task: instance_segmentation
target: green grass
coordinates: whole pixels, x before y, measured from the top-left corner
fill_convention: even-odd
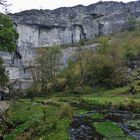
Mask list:
[[[58,107],[54,105],[43,105],[40,103],[36,102],[37,100],[41,101],[41,99],[36,99],[32,101],[27,99],[22,99],[15,101],[11,104],[11,105],[7,113],[7,118],[8,118],[10,122],[12,122],[15,128],[10,132],[6,134],[5,133],[4,139],[7,140],[19,140],[25,137],[25,139],[41,139],[39,138],[46,140],[55,140],[58,138],[60,138],[62,140],[67,140],[69,139],[68,132],[68,128],[70,123],[70,119],[67,117],[60,118],[59,115],[60,110],[61,112],[61,107]]]
[[[24,122],[32,119],[33,118],[41,118],[41,117],[43,114],[42,109],[43,111],[43,108],[41,104],[37,104],[36,102],[31,101],[28,99],[22,100],[24,99],[21,99],[17,101],[13,101],[15,102],[11,104],[11,108],[10,106],[7,116],[8,115],[10,120],[13,122],[20,121]]]
[[[90,118],[95,119],[103,119],[104,118],[103,114],[98,113],[94,113],[94,114],[90,116]]]
[[[104,140],[134,140],[136,139],[129,136],[126,136],[123,132],[123,131],[119,126],[112,122],[108,121],[105,122],[98,123],[94,123],[93,125],[98,133],[102,135],[104,138],[105,136]]]
[[[107,108],[112,107],[118,107],[123,106],[127,108],[128,106],[132,104],[133,106],[133,101],[135,104],[136,102],[139,108],[140,103],[140,99],[136,99],[132,97],[122,96],[111,96],[113,97],[100,96],[102,97],[98,96],[99,97],[94,96],[90,96],[88,97],[83,97],[83,101],[88,104],[91,105],[98,105],[104,107],[109,107]],[[135,109],[137,109],[136,107]]]
[[[93,125],[96,129],[96,131],[106,137],[124,137],[124,134],[121,128],[119,128],[116,124],[109,121],[105,121],[107,122],[95,123]]]
[[[136,109],[140,111],[139,109],[140,107],[140,94],[139,90],[140,86],[136,86],[138,85],[136,84],[140,82],[138,81],[135,82],[136,91],[137,91],[135,95],[131,95],[131,93],[129,93],[129,85],[124,87],[112,89],[108,90],[100,89],[97,90],[91,94],[82,96],[82,101],[83,101],[88,104],[91,105],[95,105],[105,107],[109,107],[107,108],[114,107],[124,107],[126,109],[132,107],[135,111]]]
[[[14,127],[14,129],[10,132],[6,134],[5,135],[5,140],[19,140],[24,137],[26,138],[24,139],[31,139],[31,138],[36,140],[40,139],[45,140],[55,140],[59,138],[62,140],[68,140],[69,136],[68,131],[71,118],[72,117],[68,117],[69,112],[65,112],[67,105],[65,108],[65,104],[74,103],[79,103],[82,101],[86,102],[88,104],[101,106],[103,107],[107,105],[108,108],[115,106],[125,105],[126,106],[138,104],[140,103],[139,93],[136,95],[131,96],[128,92],[129,94],[122,92],[128,88],[126,87],[122,88],[120,88],[112,90],[103,90],[87,95],[83,95],[80,97],[58,97],[60,96],[53,97],[49,99],[41,98],[36,98],[32,100],[26,99],[19,99],[12,102],[8,111],[6,115],[7,115],[8,120],[13,123]],[[122,140],[124,139],[124,135],[121,129],[115,124],[111,122],[105,122],[101,123],[94,123],[94,127],[96,128],[98,132],[108,138],[107,139],[107,140],[111,139],[114,135],[113,139]],[[82,109],[74,108],[74,113],[77,114],[84,114],[88,113],[88,110],[84,109]],[[88,117],[95,119],[101,119],[105,117],[102,114],[96,113]],[[133,122],[129,122],[130,126],[135,127],[139,127],[138,123]],[[127,140],[134,140],[130,137],[127,137],[127,139],[125,138]],[[43,106],[42,102],[46,102],[45,106],[44,104]],[[63,114],[63,117],[60,117],[60,114]]]
[[[62,97],[58,95],[54,97],[48,97],[51,99],[39,98],[35,98],[31,100],[27,99],[20,99],[12,101],[9,109],[6,115],[9,121],[13,123],[14,129],[13,128],[12,131],[5,134],[5,140],[18,140],[22,139],[24,140],[23,137],[25,137],[25,139],[31,139],[31,138],[36,140],[40,139],[45,140],[55,140],[59,138],[62,140],[68,140],[69,136],[68,131],[71,118],[71,113],[69,118],[69,113],[65,112],[69,106],[64,104],[74,103],[78,104],[82,101],[83,103],[83,101],[89,105],[95,105],[104,107],[108,107],[108,108],[116,106],[120,107],[121,106],[130,107],[130,106],[139,111],[140,106],[140,96],[139,92],[135,95],[130,95],[132,94],[128,93],[129,86],[125,86],[127,87],[113,89],[109,90],[98,90],[88,95],[82,95],[78,97],[73,95],[74,96],[68,96]],[[94,127],[96,127],[97,131],[106,137],[107,140],[112,139],[112,135],[114,136],[113,139],[121,140],[125,139],[122,131],[118,126],[111,122],[104,122],[102,123],[94,123]],[[79,109],[80,108],[74,108],[74,113],[77,114],[84,114],[88,113],[89,110],[87,110],[83,108]],[[96,113],[88,117],[95,119],[101,119],[105,117],[102,114]],[[132,122],[128,122],[131,127],[139,128],[139,124],[135,121],[130,121]],[[134,140],[130,137],[127,137],[126,140]],[[60,117],[60,114],[62,114],[63,117]],[[42,103],[46,103],[45,102],[47,103],[43,105]],[[136,86],[138,82],[136,82]],[[116,130],[117,134],[115,132]]]
[[[82,115],[88,113],[88,110],[82,109],[78,109],[80,110],[76,110],[76,114]]]

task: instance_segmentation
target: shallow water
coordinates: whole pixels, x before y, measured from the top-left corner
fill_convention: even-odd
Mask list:
[[[123,130],[123,133],[127,136],[125,137],[130,136],[136,140],[140,140],[140,114],[129,112],[131,111],[113,110],[106,110],[98,111],[94,110],[96,111],[91,111],[81,115],[78,115],[78,114],[73,117],[73,120],[70,126],[70,130],[69,131],[71,140],[103,140],[105,137],[97,132],[93,126],[92,124],[96,122],[98,123],[101,122],[110,121],[116,124]],[[96,113],[98,113],[103,115],[105,117],[101,118],[96,118],[94,119],[89,116],[91,116],[95,114]]]

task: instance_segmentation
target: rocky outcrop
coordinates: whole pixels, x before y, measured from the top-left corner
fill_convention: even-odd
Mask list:
[[[126,3],[110,2],[101,2],[87,6],[77,5],[79,6],[71,7],[65,7],[54,10],[33,10],[25,11],[11,15],[11,16],[17,25],[17,29],[20,35],[19,42],[19,46],[23,45],[25,43],[29,43],[28,45],[35,48],[38,47],[49,46],[61,44],[69,44],[77,42],[82,39],[91,39],[97,36],[114,32],[127,28],[128,20],[128,16],[133,16],[137,18],[140,17],[140,1],[136,1],[138,2],[133,2],[125,4]]]
[[[19,34],[19,38],[18,40],[16,54],[12,55],[6,54],[7,59],[6,63],[13,60],[11,64],[7,64],[8,71],[10,71],[10,79],[21,79],[26,81],[30,79],[30,75],[28,71],[28,67],[35,57],[37,48],[42,47],[48,47],[56,45],[67,44],[72,44],[77,42],[81,40],[86,40],[95,38],[97,36],[107,34],[124,30],[128,27],[129,22],[128,18],[132,16],[136,18],[136,19],[140,19],[140,0],[135,2],[126,3],[118,2],[101,2],[87,6],[80,5],[73,7],[64,7],[53,10],[29,10],[18,13],[12,14],[9,16],[14,20],[17,30]],[[68,48],[68,50],[66,49],[62,52],[65,52],[62,57],[66,63],[67,58],[67,52],[72,48]],[[15,57],[12,60],[11,57]]]

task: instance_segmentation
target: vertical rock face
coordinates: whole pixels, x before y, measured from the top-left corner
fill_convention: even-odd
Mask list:
[[[30,79],[30,75],[27,69],[36,56],[36,52],[37,48],[42,47],[48,47],[56,45],[67,44],[72,44],[77,42],[81,40],[86,40],[95,38],[96,36],[103,35],[124,30],[128,27],[128,19],[131,15],[137,19],[140,19],[140,0],[135,2],[126,3],[112,2],[101,2],[87,6],[80,5],[73,7],[66,7],[60,8],[53,10],[32,10],[24,11],[19,13],[11,14],[11,17],[14,21],[16,25],[17,31],[19,33],[19,37],[17,46],[17,51],[16,55],[8,54],[4,55],[9,58],[6,59],[7,68],[10,74],[11,79],[25,80]],[[69,50],[64,50],[64,55],[61,57],[64,58],[64,63],[66,59],[67,60],[66,56],[66,52]],[[8,62],[9,60],[10,62],[13,55],[15,57],[10,65]]]

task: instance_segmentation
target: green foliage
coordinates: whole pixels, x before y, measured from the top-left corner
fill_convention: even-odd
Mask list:
[[[124,57],[122,53],[122,51],[120,47],[115,47],[107,45],[106,40],[106,38],[104,42],[104,37],[103,40],[103,44],[108,46],[100,46],[97,52],[95,52],[83,51],[81,57],[82,55],[81,59],[76,60],[76,62],[70,64],[67,69],[65,74],[68,85],[72,85],[70,86],[71,88],[70,89],[81,86],[82,83],[86,85],[97,87],[102,87],[113,88],[113,87],[122,85],[127,79],[127,67],[125,64]],[[83,88],[83,93],[84,91],[84,85]]]
[[[108,49],[110,48],[109,41],[109,40],[108,36],[101,36],[103,37],[99,37],[97,40],[98,45],[99,43],[99,49],[96,50],[102,54],[104,54],[108,53]]]
[[[126,85],[132,80],[133,71],[131,75],[128,71],[128,67],[129,68],[133,69],[133,62],[139,59],[140,50],[139,45],[140,47],[140,40],[139,38],[140,34],[140,30],[138,29],[136,30],[126,31],[113,34],[106,36],[98,37],[94,42],[99,43],[95,52],[84,48],[84,45],[89,44],[89,42],[82,40],[76,45],[76,50],[71,59],[71,57],[65,70],[63,70],[61,74],[58,74],[59,68],[57,61],[51,61],[56,59],[51,59],[52,55],[50,54],[56,54],[54,55],[59,54],[58,51],[55,51],[56,47],[52,47],[53,49],[40,48],[41,55],[41,59],[37,61],[41,64],[39,67],[39,71],[43,71],[41,73],[39,72],[36,73],[38,80],[34,80],[34,85],[40,89],[44,88],[45,91],[50,88],[55,89],[60,91],[64,91],[64,90],[68,93],[74,93],[78,94],[85,93],[89,94],[96,88],[113,88]],[[59,61],[59,57],[57,60]]]
[[[15,50],[16,46],[16,41],[18,37],[18,35],[16,31],[13,27],[13,23],[11,19],[9,17],[2,14],[0,14],[0,51],[7,51],[11,52]],[[0,84],[2,87],[5,86],[8,81],[8,77],[5,72],[5,70],[2,59],[0,57]]]
[[[75,93],[75,89],[76,89],[80,80],[79,75],[79,70],[77,69],[79,69],[77,65],[70,61],[69,60],[67,68],[64,72],[62,76],[65,78],[66,88],[64,89],[68,92],[70,92]]]
[[[131,31],[126,31],[112,35],[111,39],[112,41],[111,40],[111,45],[112,45],[116,44],[117,46],[122,48],[124,50],[122,51],[127,61],[129,61],[136,60],[136,59],[140,52],[140,47],[139,49],[140,41],[140,37],[139,39],[140,34],[140,30],[138,29]]]
[[[31,67],[30,70],[31,71],[34,83],[34,87],[36,91],[47,92],[48,92],[49,89],[55,89],[56,85],[57,85],[57,81],[56,76],[60,71],[61,70],[60,59],[61,51],[59,47],[52,47],[47,49],[45,48],[43,52],[39,52],[38,56],[36,60],[36,67]]]
[[[100,85],[107,87],[111,87],[118,86],[122,84],[126,81],[128,77],[127,76],[127,66],[125,61],[124,60],[124,49],[121,47],[117,46],[117,44],[112,43],[111,45],[109,42],[109,38],[107,37],[101,37],[99,40],[100,47],[99,48],[96,55],[95,56],[93,60],[94,60],[94,63],[93,68],[91,67],[92,68],[93,78],[94,79],[96,84],[98,85],[102,84]]]
[[[8,78],[6,74],[5,73],[5,69],[3,65],[3,61],[0,57],[0,86],[4,87],[8,81]]]
[[[66,80],[66,85],[68,85],[68,90],[69,88],[72,92],[81,93],[80,91],[84,92],[84,85],[91,87],[99,87],[112,88],[124,85],[128,80],[128,73],[127,68],[128,70],[127,62],[128,58],[129,60],[133,58],[131,51],[128,52],[126,48],[129,48],[127,47],[123,47],[120,45],[118,45],[118,41],[111,39],[112,38],[108,36],[105,36],[98,38],[97,41],[99,45],[96,52],[87,50],[81,47],[80,48],[78,47],[76,52],[75,55],[75,59],[69,63],[64,76]]]
[[[13,27],[13,23],[11,19],[8,17],[4,15],[0,14],[0,51],[10,51],[10,52],[15,50],[16,46],[16,40],[18,39],[18,35],[16,31]]]
[[[126,74],[126,70],[127,70],[123,64],[124,64],[122,60],[115,58],[110,55],[95,55],[92,60],[89,64],[88,70],[90,74],[90,81],[91,85],[93,83],[94,86],[99,86],[111,88],[115,86],[119,86],[119,85],[123,84],[123,83],[127,77]]]
[[[134,30],[136,27],[136,18],[132,16],[129,16],[128,19],[128,29],[130,30]]]

